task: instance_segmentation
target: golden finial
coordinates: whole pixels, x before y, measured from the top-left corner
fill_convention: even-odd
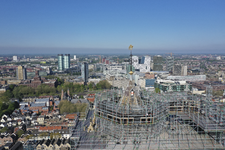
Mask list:
[[[132,50],[133,48],[133,46],[131,44],[129,47],[129,50]]]
[[[131,75],[133,75],[133,72],[131,71],[128,73]]]

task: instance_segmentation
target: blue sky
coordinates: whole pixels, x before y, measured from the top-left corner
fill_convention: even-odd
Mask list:
[[[140,1],[136,0],[68,0],[24,0],[20,1],[6,0],[0,0],[0,52],[3,54],[49,53],[127,53],[128,47],[131,43],[134,47],[133,51],[147,54],[155,52],[164,53],[168,52],[181,53],[225,53],[225,0],[144,0]]]

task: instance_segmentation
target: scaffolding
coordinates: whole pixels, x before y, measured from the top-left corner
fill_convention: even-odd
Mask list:
[[[179,92],[163,93],[159,94],[147,91],[140,90],[134,86],[128,85],[128,89],[114,89],[96,94],[95,105],[95,110],[89,110],[85,121],[78,123],[79,127],[74,129],[74,133],[76,133],[78,138],[74,142],[76,146],[70,145],[75,149],[224,149],[225,139],[225,112],[224,114],[225,106],[223,103],[212,101],[212,88],[208,86],[206,96],[197,96],[187,92]],[[90,124],[90,120],[96,115],[96,123],[94,127],[95,131],[88,133],[87,128]],[[71,136],[72,140],[75,134]]]

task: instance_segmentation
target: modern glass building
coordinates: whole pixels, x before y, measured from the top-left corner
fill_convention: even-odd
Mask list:
[[[162,56],[158,55],[157,55],[153,57],[153,64],[154,62],[153,66],[153,70],[156,71],[162,71],[163,70],[162,63]]]
[[[130,71],[135,72],[135,67],[132,65],[132,68],[131,67],[130,65],[126,65],[126,71],[128,75]],[[132,69],[132,70],[131,70]]]
[[[64,69],[64,67],[63,62],[64,64],[63,58],[63,54],[58,54],[58,71],[63,71]]]
[[[81,66],[81,74],[83,81],[84,79],[84,84],[87,85],[89,73],[88,67],[88,63],[84,62]]]
[[[172,56],[167,56],[166,59],[166,67],[167,71],[172,72],[173,72],[174,62],[174,57]]]
[[[154,87],[155,79],[146,79],[146,80],[145,84],[146,82],[145,87]]]
[[[64,68],[65,70],[70,68],[70,54],[65,54],[63,58],[64,58],[63,63],[64,61]]]
[[[156,88],[159,88],[161,91],[166,92],[164,91],[173,92],[189,91],[193,90],[192,89],[192,85],[187,83],[186,81],[177,81],[177,82],[170,80],[156,80],[154,84],[155,89]]]

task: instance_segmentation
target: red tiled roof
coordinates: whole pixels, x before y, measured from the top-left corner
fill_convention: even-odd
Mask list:
[[[74,118],[78,115],[76,114],[67,114],[65,118],[71,119],[69,120],[76,119]]]
[[[45,127],[40,127],[39,130],[42,131],[46,131],[57,130],[61,130],[62,128],[62,126],[43,126]]]
[[[95,99],[95,94],[89,94],[87,98],[87,100],[88,100],[93,103]]]

